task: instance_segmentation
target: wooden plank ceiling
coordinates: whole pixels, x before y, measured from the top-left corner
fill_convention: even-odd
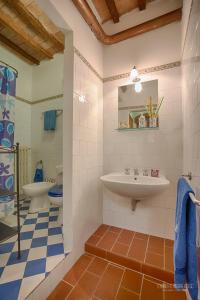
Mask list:
[[[127,13],[134,9],[138,8],[139,10],[143,10],[146,8],[146,4],[155,0],[92,0],[93,3],[101,19],[102,24],[103,23],[107,21],[112,19],[114,23],[120,22],[119,21],[119,16],[123,16],[122,15]],[[116,8],[110,10],[110,6]],[[118,18],[115,17],[116,13],[118,16]]]
[[[33,0],[0,0],[0,43],[11,50],[26,61],[32,64],[39,64],[43,60],[48,59],[52,59],[54,54],[64,50],[64,35],[59,29],[47,16]]]

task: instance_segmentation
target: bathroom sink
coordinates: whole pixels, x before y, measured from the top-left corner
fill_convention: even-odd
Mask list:
[[[150,197],[157,195],[166,189],[170,182],[164,176],[158,177],[160,178],[148,176],[141,176],[127,175],[123,173],[111,173],[100,177],[101,180],[108,189],[112,192],[122,196],[130,198],[135,201],[148,199]],[[133,206],[133,210],[136,203],[137,202],[132,202]]]

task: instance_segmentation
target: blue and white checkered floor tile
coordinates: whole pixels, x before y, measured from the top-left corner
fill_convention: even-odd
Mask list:
[[[0,244],[0,300],[8,300],[25,299],[31,292],[49,273],[57,264],[63,260],[65,256],[63,243],[62,228],[57,224],[58,212],[58,207],[51,207],[49,210],[33,214],[27,214],[23,225],[21,229],[21,258],[17,259],[17,237],[15,236],[5,242]]]
[[[31,200],[27,199],[21,199],[20,202],[20,217],[24,219],[25,219],[29,209],[30,203]],[[17,204],[15,201],[14,214],[15,215],[17,215]]]

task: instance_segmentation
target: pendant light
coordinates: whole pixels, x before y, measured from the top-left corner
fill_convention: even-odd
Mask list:
[[[138,77],[138,71],[136,67],[137,66],[134,66],[131,71],[130,76],[130,80],[133,81]]]

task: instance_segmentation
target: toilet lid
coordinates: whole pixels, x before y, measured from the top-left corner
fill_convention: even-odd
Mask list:
[[[63,195],[63,185],[57,185],[53,186],[53,187],[49,189],[48,195],[52,197],[62,197]]]

